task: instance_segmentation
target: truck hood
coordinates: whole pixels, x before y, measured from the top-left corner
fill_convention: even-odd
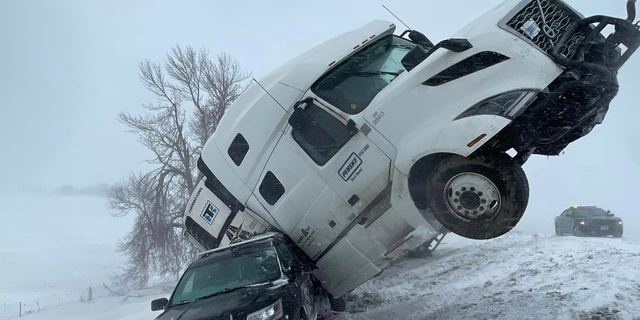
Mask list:
[[[272,286],[271,284],[261,285],[262,286],[248,287],[217,295],[207,299],[173,307],[164,311],[156,320],[206,320],[215,319],[229,313],[237,314],[242,313],[246,314],[260,309],[274,302],[283,296],[286,291],[286,287],[280,286]]]

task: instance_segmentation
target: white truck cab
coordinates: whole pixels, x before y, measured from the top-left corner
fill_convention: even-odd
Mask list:
[[[640,33],[630,20],[598,16],[586,19],[560,0],[509,0],[489,11],[448,39],[435,45],[414,29],[396,36],[394,23],[378,20],[316,46],[251,85],[231,106],[203,150],[197,166],[203,175],[185,210],[185,235],[197,246],[209,250],[275,227],[286,234],[317,264],[316,275],[333,296],[344,295],[410,251],[439,239],[448,231],[473,239],[490,239],[510,231],[524,213],[528,198],[528,184],[521,166],[531,154],[555,155],[601,122],[610,102],[617,92],[615,73],[639,45]],[[597,23],[616,26],[615,42],[603,37]],[[513,159],[504,152],[512,148],[519,152]],[[544,10],[546,19],[541,19],[538,10]],[[624,43],[626,53],[617,47]]]

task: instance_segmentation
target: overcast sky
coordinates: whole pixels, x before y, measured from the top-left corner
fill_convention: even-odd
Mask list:
[[[499,0],[437,1],[335,1],[20,1],[0,0],[0,192],[7,192],[17,186],[54,188],[63,185],[83,186],[116,182],[131,172],[144,169],[142,163],[150,155],[116,119],[120,111],[141,112],[140,105],[153,99],[138,82],[137,64],[146,58],[161,63],[167,51],[175,44],[209,48],[213,55],[224,50],[234,56],[244,68],[258,78],[307,49],[329,38],[360,26],[373,19],[385,19],[398,23],[380,6],[385,3],[411,27],[422,31],[435,42],[449,36],[483,12],[498,4]],[[628,221],[627,228],[640,228],[640,211],[637,203],[640,179],[640,150],[636,145],[640,138],[637,120],[640,116],[638,101],[640,52],[619,73],[621,89],[604,122],[588,136],[570,146],[560,158],[533,157],[525,166],[531,185],[531,201],[521,228],[550,231],[554,216],[572,204],[594,204],[610,209]],[[625,17],[625,0],[568,0],[571,5],[586,15],[604,14]]]

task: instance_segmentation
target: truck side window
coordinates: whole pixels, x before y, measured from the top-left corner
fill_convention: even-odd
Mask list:
[[[344,61],[324,75],[311,87],[312,91],[320,97],[342,111],[349,114],[358,114],[364,110],[381,90],[382,90],[401,73],[406,71],[401,62],[404,57],[416,44],[396,36],[388,35],[376,41]]]
[[[293,128],[292,134],[293,138],[316,164],[323,166],[350,140],[351,136],[346,126],[341,122],[320,108],[310,103],[304,111],[307,115],[304,119],[304,123]]]
[[[265,175],[265,176],[259,188],[259,192],[269,205],[273,206],[281,197],[285,192],[285,188],[275,175],[269,170]]]
[[[249,149],[249,145],[245,138],[244,138],[242,134],[238,133],[232,142],[228,150],[228,154],[232,161],[238,166],[241,164]]]

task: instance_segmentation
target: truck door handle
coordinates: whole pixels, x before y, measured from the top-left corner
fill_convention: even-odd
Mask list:
[[[350,199],[349,198],[348,203],[352,206],[353,206],[359,201],[359,197],[355,194],[353,195],[352,195]]]

